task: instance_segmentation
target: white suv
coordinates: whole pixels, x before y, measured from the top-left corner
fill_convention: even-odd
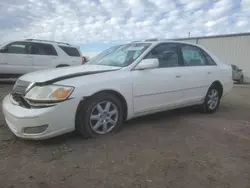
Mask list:
[[[10,42],[0,47],[0,78],[16,77],[33,71],[45,69],[65,66],[80,65],[82,64],[82,57],[81,53],[79,49],[69,44],[60,42],[49,41],[33,39],[26,39],[28,40]]]
[[[162,111],[186,106],[199,105],[204,112],[211,113],[215,112],[219,106],[221,97],[228,93],[233,88],[232,71],[231,66],[227,65],[220,61],[211,53],[203,48],[196,45],[186,43],[166,41],[142,41],[113,47],[105,51],[92,59],[86,64],[78,67],[74,67],[46,70],[27,74],[18,79],[13,89],[12,93],[6,96],[3,102],[3,111],[7,124],[12,132],[19,137],[33,139],[44,139],[68,132],[76,130],[86,137],[96,137],[108,134],[118,130],[122,125],[123,121],[140,116]]]

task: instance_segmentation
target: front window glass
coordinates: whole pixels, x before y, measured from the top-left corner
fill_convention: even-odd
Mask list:
[[[27,43],[23,42],[15,42],[13,43],[6,45],[8,46],[3,47],[3,49],[1,51],[5,53],[21,54],[27,54]]]
[[[150,43],[130,43],[132,44],[121,45],[113,47],[105,51],[88,62],[88,64],[97,65],[102,65],[113,66],[124,67],[129,65],[135,61],[150,45]]]
[[[168,44],[161,44],[155,47],[145,58],[146,59],[148,59],[157,58],[159,62],[159,68],[174,67],[179,66],[178,52],[177,47],[175,44],[170,44],[166,43]]]

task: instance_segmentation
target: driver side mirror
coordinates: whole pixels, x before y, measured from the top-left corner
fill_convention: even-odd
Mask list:
[[[151,69],[158,68],[159,66],[159,60],[156,58],[152,58],[154,59],[143,59],[135,68],[135,70],[140,70]]]

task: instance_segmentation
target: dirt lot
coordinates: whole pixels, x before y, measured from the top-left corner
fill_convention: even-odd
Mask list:
[[[231,93],[223,99],[221,106],[217,113],[211,115],[201,114],[195,109],[189,108],[162,113],[137,119],[126,123],[122,131],[104,138],[86,140],[73,133],[45,141],[24,141],[13,136],[6,126],[1,112],[0,117],[0,187],[20,188],[24,187],[59,188],[79,187],[83,188],[100,187],[110,188],[115,187],[135,188],[154,187],[161,188],[165,187],[174,188],[178,187],[193,188],[211,187],[230,188],[241,188],[250,187],[250,88],[235,87]],[[0,90],[1,99],[10,90],[11,86],[1,85]]]

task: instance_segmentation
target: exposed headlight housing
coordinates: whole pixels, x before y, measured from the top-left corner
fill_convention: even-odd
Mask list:
[[[70,96],[74,89],[74,87],[67,86],[53,85],[49,85],[47,86],[34,86],[25,96],[25,98],[32,101],[41,102],[57,102],[65,100]]]

